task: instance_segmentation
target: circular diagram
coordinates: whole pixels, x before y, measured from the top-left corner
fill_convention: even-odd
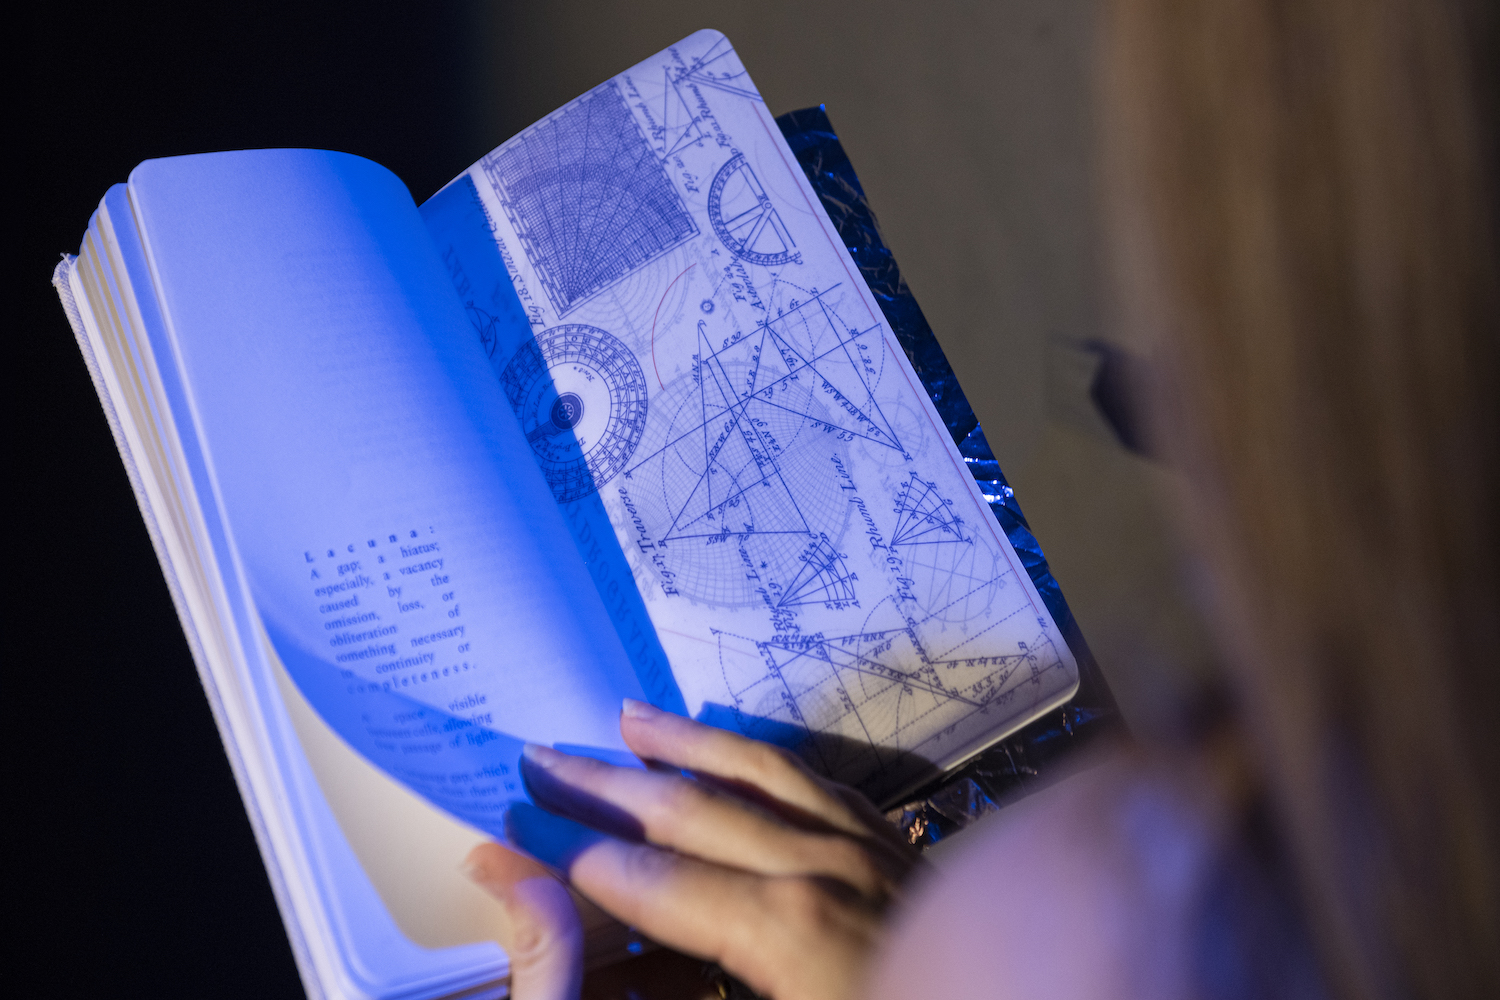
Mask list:
[[[711,361],[694,374],[672,380],[654,401],[652,427],[629,471],[628,486],[636,512],[662,552],[675,591],[695,601],[719,607],[765,607],[768,590],[783,607],[809,607],[832,602],[855,603],[853,575],[846,571],[838,551],[852,508],[836,477],[834,459],[845,460],[844,446],[828,428],[829,415],[807,380],[778,379],[760,392],[747,392],[764,369],[742,361]]]
[[[644,430],[647,407],[647,385],[641,368],[633,353],[617,338],[604,330],[581,324],[567,324],[546,331],[517,351],[501,374],[502,384],[557,502],[568,502],[591,494],[616,475],[633,454]]]
[[[768,266],[776,266],[796,261],[798,257],[793,239],[762,185],[742,154],[737,154],[718,171],[710,187],[708,198],[708,211],[711,223],[717,236],[735,256],[752,263]]]

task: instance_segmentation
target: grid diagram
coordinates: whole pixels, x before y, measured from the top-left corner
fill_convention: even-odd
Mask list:
[[[565,315],[585,300],[699,233],[697,226],[613,81],[609,82],[511,140],[482,161],[483,171],[497,194],[531,264],[559,315]]]

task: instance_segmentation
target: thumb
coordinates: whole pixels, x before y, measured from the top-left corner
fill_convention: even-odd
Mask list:
[[[578,1000],[582,983],[583,929],[567,888],[538,863],[492,842],[476,846],[465,859],[464,874],[502,904],[502,917],[496,931],[497,940],[509,956],[511,973],[510,992],[511,1000]]]

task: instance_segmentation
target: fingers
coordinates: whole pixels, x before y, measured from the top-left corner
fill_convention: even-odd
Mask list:
[[[838,879],[870,899],[889,899],[904,871],[884,862],[883,853],[867,851],[864,836],[857,839],[840,834],[798,829],[741,801],[674,773],[615,767],[592,759],[567,755],[543,747],[527,746],[523,771],[528,788],[541,806],[630,840],[645,840],[704,860],[765,875],[823,875]]]
[[[494,843],[485,843],[474,848],[466,859],[465,874],[502,904],[502,917],[496,938],[511,960],[511,996],[516,1000],[578,1000],[582,983],[583,929],[567,889],[537,862]]]
[[[621,732],[632,751],[644,760],[661,762],[694,773],[764,805],[795,823],[804,824],[810,819],[841,832],[857,836],[875,835],[909,865],[914,861],[910,847],[863,794],[814,774],[798,756],[778,747],[711,727],[658,709],[633,699],[625,699],[621,717]]]
[[[865,796],[853,788],[831,782],[825,782],[825,786],[845,804],[878,839],[894,848],[903,856],[915,857],[913,846],[901,834],[894,824],[887,819]]]
[[[760,993],[784,999],[857,997],[863,966],[880,933],[880,913],[916,856],[877,834],[887,826],[869,803],[853,791],[816,777],[796,757],[776,748],[627,701],[621,720],[622,733],[635,754],[663,768],[622,768],[541,748],[529,748],[521,769],[533,798],[546,809],[519,802],[507,812],[507,834],[515,844],[566,875],[576,889],[620,920],[669,947],[720,963]]]
[[[602,838],[574,857],[568,873],[576,886],[603,907],[648,936],[681,951],[717,961],[759,993],[779,997],[839,997],[855,995],[860,971],[880,932],[879,909],[851,892],[810,877],[768,878],[648,846]]]
[[[846,835],[865,836],[872,832],[853,810],[792,754],[777,747],[698,723],[627,698],[621,714],[621,732],[629,748],[643,759],[710,776],[744,794],[768,800],[764,803],[796,821],[817,820]]]

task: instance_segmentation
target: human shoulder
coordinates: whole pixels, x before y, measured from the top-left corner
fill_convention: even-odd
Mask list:
[[[937,856],[933,872],[916,891],[894,925],[891,941],[872,984],[875,996],[1074,997],[1096,1000],[1146,996],[1166,998],[1191,995],[1189,941],[1194,902],[1213,865],[1223,824],[1212,798],[1196,791],[1190,778],[1118,747],[1099,755],[1090,767],[1007,807],[973,827]]]

